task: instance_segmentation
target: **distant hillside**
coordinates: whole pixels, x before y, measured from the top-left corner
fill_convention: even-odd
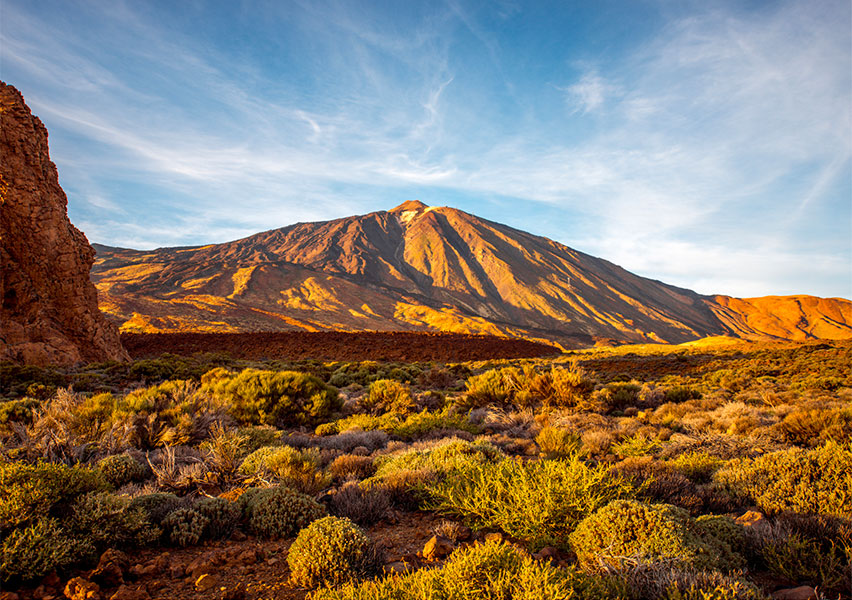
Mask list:
[[[430,207],[412,200],[391,210],[323,222],[295,224],[224,244],[139,251],[95,245],[98,255],[91,275],[100,293],[100,307],[126,330],[141,332],[319,330],[424,330],[516,336],[555,341],[568,345],[587,345],[600,341],[679,343],[710,335],[796,339],[808,337],[852,338],[852,304],[845,299],[790,298],[803,311],[804,319],[794,319],[785,299],[778,299],[784,315],[770,321],[757,316],[772,305],[763,299],[739,300],[724,296],[708,297],[633,274],[605,260],[587,255],[558,243],[447,207]]]

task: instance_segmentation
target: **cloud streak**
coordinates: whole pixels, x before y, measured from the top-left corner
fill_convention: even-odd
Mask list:
[[[96,242],[142,247],[222,241],[298,220],[317,220],[390,207],[412,196],[434,204],[448,204],[552,238],[640,273],[701,291],[751,295],[780,291],[852,296],[852,236],[848,179],[852,176],[852,71],[848,6],[839,1],[814,8],[786,2],[751,13],[733,4],[657,16],[658,27],[646,36],[630,40],[622,54],[592,56],[553,37],[559,55],[530,54],[537,40],[520,42],[518,31],[537,25],[546,39],[546,24],[517,9],[489,16],[460,1],[391,17],[380,11],[355,11],[349,4],[291,4],[263,12],[253,3],[215,23],[187,4],[169,15],[118,2],[105,11],[91,5],[37,12],[22,0],[4,2],[2,40],[4,77],[20,88],[51,131],[51,149],[70,199],[71,214]],[[256,48],[227,40],[256,37]],[[551,62],[538,74],[533,58]],[[62,20],[73,18],[81,25],[69,28]]]

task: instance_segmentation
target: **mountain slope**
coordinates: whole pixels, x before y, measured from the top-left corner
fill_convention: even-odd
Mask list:
[[[636,342],[682,342],[709,335],[748,335],[756,320],[736,317],[737,307],[686,290],[635,275],[613,264],[540,237],[446,207],[429,207],[411,200],[393,209],[319,223],[301,223],[218,245],[138,251],[96,246],[98,255],[92,276],[100,293],[101,307],[128,331],[244,331],[292,329],[319,330],[405,330],[422,329],[523,336],[573,344],[587,344],[602,338]],[[841,327],[850,325],[849,311],[839,310]]]

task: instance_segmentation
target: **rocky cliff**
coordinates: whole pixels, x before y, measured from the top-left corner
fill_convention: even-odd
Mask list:
[[[85,235],[71,224],[67,215],[67,199],[59,184],[57,170],[48,153],[48,136],[45,127],[26,105],[20,91],[0,81],[0,299],[0,359],[31,364],[67,364],[128,358],[119,340],[117,328],[106,320],[98,308],[96,290],[88,277],[95,254]]]

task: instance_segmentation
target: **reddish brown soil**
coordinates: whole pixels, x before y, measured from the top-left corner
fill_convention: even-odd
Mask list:
[[[287,555],[293,539],[270,541],[250,537],[240,541],[231,540],[212,542],[185,548],[147,548],[130,555],[131,565],[148,567],[152,572],[138,575],[126,575],[127,587],[146,590],[152,600],[189,600],[208,599],[217,600],[225,597],[242,598],[246,600],[303,600],[309,591],[293,585],[289,580],[290,572],[287,563]],[[442,519],[432,514],[420,512],[395,513],[392,522],[384,521],[367,528],[368,535],[383,551],[386,563],[402,560],[412,560],[415,565],[430,564],[419,561],[414,555],[421,550],[432,535],[432,529]],[[85,576],[85,572],[74,572],[50,582],[50,576],[42,582],[40,588],[30,587],[16,591],[20,600],[40,600],[64,598],[62,592],[70,576]],[[200,565],[197,571],[211,573],[216,579],[215,585],[203,591],[196,588],[196,575],[188,572],[193,564]],[[256,560],[234,559],[246,551],[256,553]],[[110,598],[117,588],[101,589],[101,598]],[[225,595],[235,590],[244,590],[245,595]],[[158,559],[162,562],[159,567],[151,569]]]
[[[369,360],[411,362],[431,361],[454,362],[495,359],[550,356],[560,353],[559,348],[523,339],[457,334],[440,334],[409,332],[260,332],[256,333],[206,333],[122,334],[121,341],[133,359],[169,353],[186,356],[201,352],[223,352],[240,359],[263,359],[296,360],[305,359],[358,361]]]

